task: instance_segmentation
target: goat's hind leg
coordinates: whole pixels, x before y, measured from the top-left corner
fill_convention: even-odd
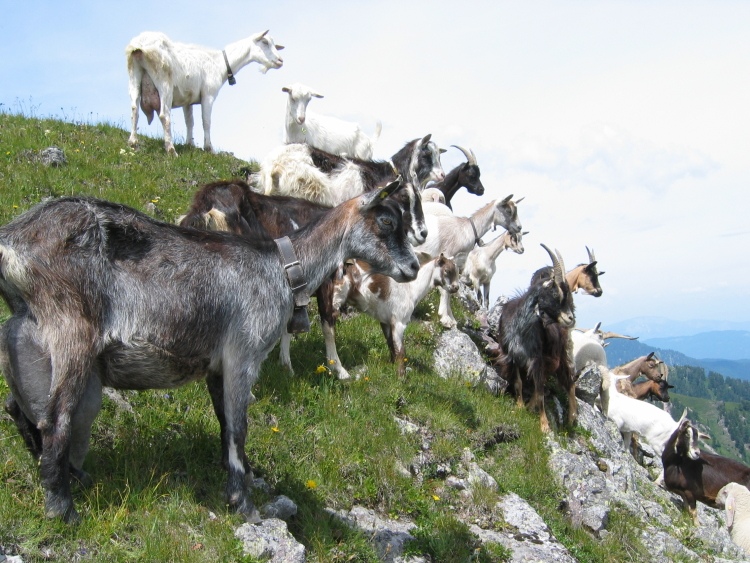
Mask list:
[[[248,361],[237,365],[250,366],[243,369],[236,366],[225,366],[224,374],[221,379],[223,386],[223,409],[219,421],[224,420],[224,427],[222,431],[222,459],[226,460],[228,476],[226,490],[229,505],[234,510],[244,515],[250,523],[260,523],[260,516],[248,494],[245,478],[248,472],[246,468],[248,464],[245,451],[247,432],[247,409],[252,397],[251,388],[257,377],[257,366]],[[212,400],[217,390],[212,390]],[[215,378],[212,384],[217,384]],[[214,399],[215,407],[216,411],[216,399]]]

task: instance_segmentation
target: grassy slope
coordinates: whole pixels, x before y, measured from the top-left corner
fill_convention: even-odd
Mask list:
[[[431,555],[437,561],[501,561],[505,550],[488,548],[477,552],[467,528],[455,518],[460,499],[432,474],[438,462],[454,464],[464,448],[472,448],[480,465],[498,480],[501,492],[514,491],[533,504],[560,540],[582,561],[630,561],[644,554],[627,517],[616,510],[611,517],[620,522],[619,531],[600,543],[571,525],[557,512],[562,494],[548,468],[537,419],[502,397],[494,397],[457,380],[441,380],[431,371],[431,356],[437,324],[412,323],[405,337],[411,370],[404,380],[396,376],[377,322],[362,315],[340,323],[338,342],[342,360],[349,366],[366,364],[366,376],[352,383],[337,382],[324,365],[324,346],[319,326],[293,342],[292,353],[296,376],[283,372],[272,353],[253,392],[259,400],[249,410],[248,456],[276,493],[292,497],[300,508],[289,528],[307,547],[309,561],[375,561],[373,550],[364,535],[344,529],[325,515],[324,507],[348,508],[356,503],[417,521],[419,542],[413,550]],[[225,474],[220,465],[218,426],[202,382],[174,390],[124,393],[134,411],[123,410],[107,398],[95,425],[90,453],[85,466],[96,482],[91,489],[74,493],[84,521],[74,529],[43,517],[43,495],[37,471],[8,416],[0,413],[0,547],[23,555],[24,560],[169,561],[238,561],[242,557],[232,531],[242,520],[226,510],[223,493]],[[4,223],[45,197],[69,194],[89,194],[143,209],[151,201],[159,217],[171,222],[185,210],[198,184],[237,175],[246,163],[227,155],[213,155],[178,145],[179,159],[167,159],[160,140],[146,139],[135,153],[126,146],[127,132],[111,126],[34,119],[0,112],[0,223]],[[397,461],[406,466],[420,449],[420,438],[399,433],[394,415],[409,419],[430,429],[433,460],[422,480],[403,477],[396,468]],[[489,490],[462,509],[488,525],[505,526],[494,510],[497,494]],[[29,156],[53,144],[64,150],[69,163],[63,168],[45,168]],[[517,428],[521,436],[517,442],[483,448],[500,423]],[[419,307],[421,318],[430,319],[437,299],[432,294],[430,304]],[[256,505],[266,501],[264,493],[255,490]],[[0,378],[0,397],[7,394],[6,382]]]

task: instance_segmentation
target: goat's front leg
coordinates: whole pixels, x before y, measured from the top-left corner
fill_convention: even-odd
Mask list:
[[[329,279],[321,284],[316,293],[321,323],[322,331],[324,336],[326,352],[326,357],[330,367],[336,372],[339,380],[346,380],[352,377],[343,366],[341,361],[338,355],[335,340],[335,325],[338,315],[338,311],[334,303],[334,298],[336,295],[338,306],[344,305],[339,300],[341,296],[337,293],[335,294],[333,280]]]
[[[291,361],[290,351],[292,336],[287,332],[283,332],[280,342],[280,349],[279,360],[283,367],[285,367],[292,375],[294,372]]]
[[[442,287],[439,287],[440,296],[439,313],[440,321],[443,326],[450,329],[455,328],[457,324],[452,312],[450,300],[450,293]]]
[[[395,361],[397,366],[397,372],[399,376],[404,376],[406,373],[406,362],[404,342],[404,334],[406,326],[404,323],[398,322],[391,327],[391,341],[393,361]]]
[[[247,461],[245,451],[245,446],[247,434],[247,408],[253,398],[251,390],[252,384],[257,378],[258,365],[249,360],[239,363],[235,366],[226,366],[223,376],[224,398],[225,441],[222,458],[227,460],[228,474],[226,492],[230,508],[244,515],[248,522],[257,524],[261,520],[258,512],[248,494],[245,478],[247,473],[246,469]]]

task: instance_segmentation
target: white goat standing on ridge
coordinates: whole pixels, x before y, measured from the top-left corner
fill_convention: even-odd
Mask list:
[[[311,111],[307,111],[307,107],[312,97],[321,98],[325,97],[303,84],[295,83],[281,89],[288,94],[285,125],[286,143],[304,143],[324,151],[342,156],[352,157],[364,160],[372,159],[374,145],[379,138],[382,128],[381,122],[377,121],[374,135],[370,138],[362,131],[357,123],[349,122],[333,117],[319,114]]]
[[[496,260],[503,251],[507,249],[521,255],[524,251],[522,236],[528,234],[528,232],[513,234],[507,231],[483,246],[477,246],[472,249],[467,258],[464,270],[464,277],[476,290],[478,299],[486,309],[489,309],[490,282],[496,272]]]
[[[172,139],[171,122],[171,108],[182,107],[187,129],[187,145],[193,145],[193,105],[200,103],[204,134],[204,150],[212,151],[210,133],[212,105],[225,81],[235,84],[234,74],[251,62],[259,62],[262,74],[271,68],[280,69],[284,62],[278,52],[283,46],[275,44],[267,30],[228,45],[222,50],[175,42],[161,32],[144,32],[132,39],[126,48],[126,55],[129,78],[132,129],[128,142],[131,146],[137,145],[138,110],[140,105],[150,124],[156,110],[164,130],[165,148],[170,155],[177,155]]]

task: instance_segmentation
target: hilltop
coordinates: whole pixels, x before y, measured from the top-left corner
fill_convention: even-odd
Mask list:
[[[700,507],[702,525],[696,529],[672,496],[652,485],[659,465],[640,466],[623,451],[615,428],[587,403],[581,402],[581,423],[573,432],[558,428],[549,436],[541,435],[538,419],[505,396],[491,394],[462,359],[465,354],[479,359],[479,370],[492,370],[468,335],[478,324],[467,304],[454,306],[462,330],[445,332],[436,321],[436,293],[419,306],[405,336],[409,369],[405,378],[397,377],[378,323],[363,315],[349,315],[338,327],[337,340],[342,361],[360,375],[356,381],[338,382],[326,366],[322,333],[315,317],[310,332],[295,338],[292,347],[293,375],[283,370],[273,351],[253,392],[258,401],[249,408],[248,456],[256,474],[252,493],[259,508],[288,498],[297,512],[284,518],[293,542],[304,545],[307,561],[371,561],[498,562],[528,558],[567,561],[655,561],[742,560],[743,555],[729,543],[721,511]],[[259,556],[248,555],[235,535],[243,519],[227,511],[223,494],[225,473],[220,464],[219,429],[203,382],[176,389],[107,394],[93,433],[91,450],[85,466],[95,485],[74,495],[84,523],[74,529],[43,517],[43,495],[37,471],[8,415],[0,415],[0,553],[20,555],[23,561],[260,561]],[[121,202],[171,222],[186,210],[196,187],[206,182],[244,175],[256,166],[227,154],[209,154],[180,146],[178,159],[167,158],[160,140],[146,138],[138,151],[126,148],[127,131],[105,124],[72,123],[0,113],[0,222],[5,222],[44,198],[82,193]],[[67,162],[59,167],[43,165],[39,153],[52,145],[60,148]],[[439,371],[434,353],[446,351],[453,369]],[[9,390],[1,380],[0,397]]]

